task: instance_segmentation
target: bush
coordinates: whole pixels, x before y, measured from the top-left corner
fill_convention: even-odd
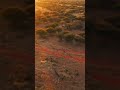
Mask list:
[[[80,22],[75,22],[73,23],[67,23],[66,25],[66,29],[70,30],[74,30],[81,29],[83,27],[81,23],[80,25]]]
[[[79,35],[76,35],[74,38],[77,43],[80,43],[85,42],[85,38]]]
[[[85,33],[80,33],[79,36],[81,36],[81,37],[85,38]]]
[[[58,33],[58,37],[60,41],[66,40],[65,41],[67,42],[72,43],[76,42],[74,43],[80,43],[85,42],[85,33],[82,33],[78,35],[76,35],[67,31],[63,32]]]
[[[56,33],[56,31],[53,27],[49,27],[49,29],[48,27],[46,31],[51,34]]]
[[[63,33],[64,35],[69,33],[69,31],[64,31]]]
[[[48,27],[56,28],[59,24],[58,23],[54,23],[45,27],[50,28]]]
[[[42,30],[38,30],[36,33],[39,35],[40,35],[41,38],[46,38],[47,36],[47,31],[40,29]]]
[[[62,32],[61,31],[58,35],[59,40],[62,41],[64,38],[64,33]]]
[[[64,40],[65,39],[65,35],[69,33],[68,31],[63,31],[65,32],[60,31],[62,32],[59,32],[58,37],[60,41]]]
[[[64,35],[65,41],[70,42],[72,42],[74,39],[75,35],[71,33],[66,34]]]
[[[55,29],[57,33],[59,33],[63,31],[62,28],[57,28]]]

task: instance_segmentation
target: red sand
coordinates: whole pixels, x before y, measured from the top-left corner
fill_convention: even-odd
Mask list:
[[[46,53],[55,57],[61,58],[70,59],[81,62],[85,62],[84,54],[86,53],[82,53],[85,51],[79,52],[72,51],[74,52],[71,51],[73,50],[56,50],[58,51],[54,50],[51,50],[48,48],[42,46],[38,46],[36,45],[35,49],[37,50],[35,51],[39,51],[45,53]],[[81,54],[82,56],[83,57],[80,56]]]

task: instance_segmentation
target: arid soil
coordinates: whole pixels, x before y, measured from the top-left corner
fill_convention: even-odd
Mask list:
[[[64,41],[66,40],[60,41],[61,40],[57,37],[60,35],[60,32],[57,33],[52,33],[50,34],[48,29],[51,29],[52,26],[52,30],[57,31],[56,29],[59,28],[59,30],[62,30],[61,33],[64,33],[69,32],[69,34],[73,34],[74,36],[78,35],[78,36],[82,34],[82,32],[85,36],[84,27],[84,2],[65,1],[51,0],[41,0],[41,2],[40,2],[36,0],[36,4],[35,11],[36,12],[35,17],[35,43],[35,89],[38,90],[85,90],[85,47],[84,42],[82,42],[75,44]],[[38,33],[38,31],[45,31],[47,35],[45,38],[42,38],[41,35],[46,35],[42,33],[43,34]],[[69,25],[71,26],[75,26],[73,27],[69,27]],[[82,5],[79,7],[80,3]],[[80,25],[77,24],[80,23]],[[68,24],[68,28],[67,26]]]
[[[36,90],[84,90],[85,84],[85,64],[84,49],[84,45],[81,45],[81,47],[74,47],[71,45],[63,44],[65,43],[61,44],[53,37],[54,38],[49,38],[49,40],[41,39],[38,38],[36,34],[36,42],[35,46],[36,50],[35,55],[35,73],[36,71],[35,79],[36,87],[35,85]]]

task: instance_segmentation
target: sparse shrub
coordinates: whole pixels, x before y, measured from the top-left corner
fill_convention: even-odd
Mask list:
[[[64,35],[69,33],[69,31],[64,31],[63,33]]]
[[[63,31],[62,28],[56,28],[56,32],[60,33],[61,32]]]
[[[73,35],[75,34],[69,33],[64,35],[65,41],[70,42],[72,42],[73,41],[75,36]]]
[[[74,74],[77,76],[79,76],[79,73],[77,72]]]
[[[63,41],[64,35],[64,33],[62,32],[58,34],[58,37],[60,41]]]
[[[61,41],[65,40],[66,35],[70,33],[67,31],[63,31],[65,32],[60,32],[58,35],[59,40]]]
[[[68,23],[70,22],[70,19],[68,17],[64,17],[63,20],[64,21]]]
[[[51,26],[51,27],[55,28],[60,24],[56,23],[53,23]]]
[[[85,38],[85,33],[80,33],[79,36],[81,36],[81,37]]]
[[[48,27],[50,28],[46,28],[48,29],[46,30],[49,34],[53,34],[57,32],[56,31],[53,27]]]
[[[47,22],[49,20],[47,18],[43,17],[41,17],[40,20],[40,22]]]
[[[36,32],[39,36],[40,35],[41,38],[46,38],[47,36],[47,32],[46,31],[41,29],[42,30],[39,30]]]
[[[77,43],[81,43],[85,41],[85,38],[79,35],[76,35],[74,38]]]
[[[50,28],[48,27],[56,28],[59,24],[58,23],[54,23],[45,27]]]
[[[66,29],[70,30],[74,30],[81,29],[83,27],[81,23],[80,25],[80,22],[74,22],[72,23],[67,23],[66,25]]]

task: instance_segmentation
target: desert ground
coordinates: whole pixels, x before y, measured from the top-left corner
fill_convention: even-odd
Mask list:
[[[85,50],[84,37],[85,33],[84,28],[84,2],[76,1],[75,2],[71,1],[65,2],[67,1],[59,1],[59,2],[55,0],[53,1],[44,0],[40,2],[38,0],[36,3],[36,9],[35,23],[36,27],[35,40],[35,89],[38,90],[85,90]],[[78,40],[74,38],[78,36]]]

